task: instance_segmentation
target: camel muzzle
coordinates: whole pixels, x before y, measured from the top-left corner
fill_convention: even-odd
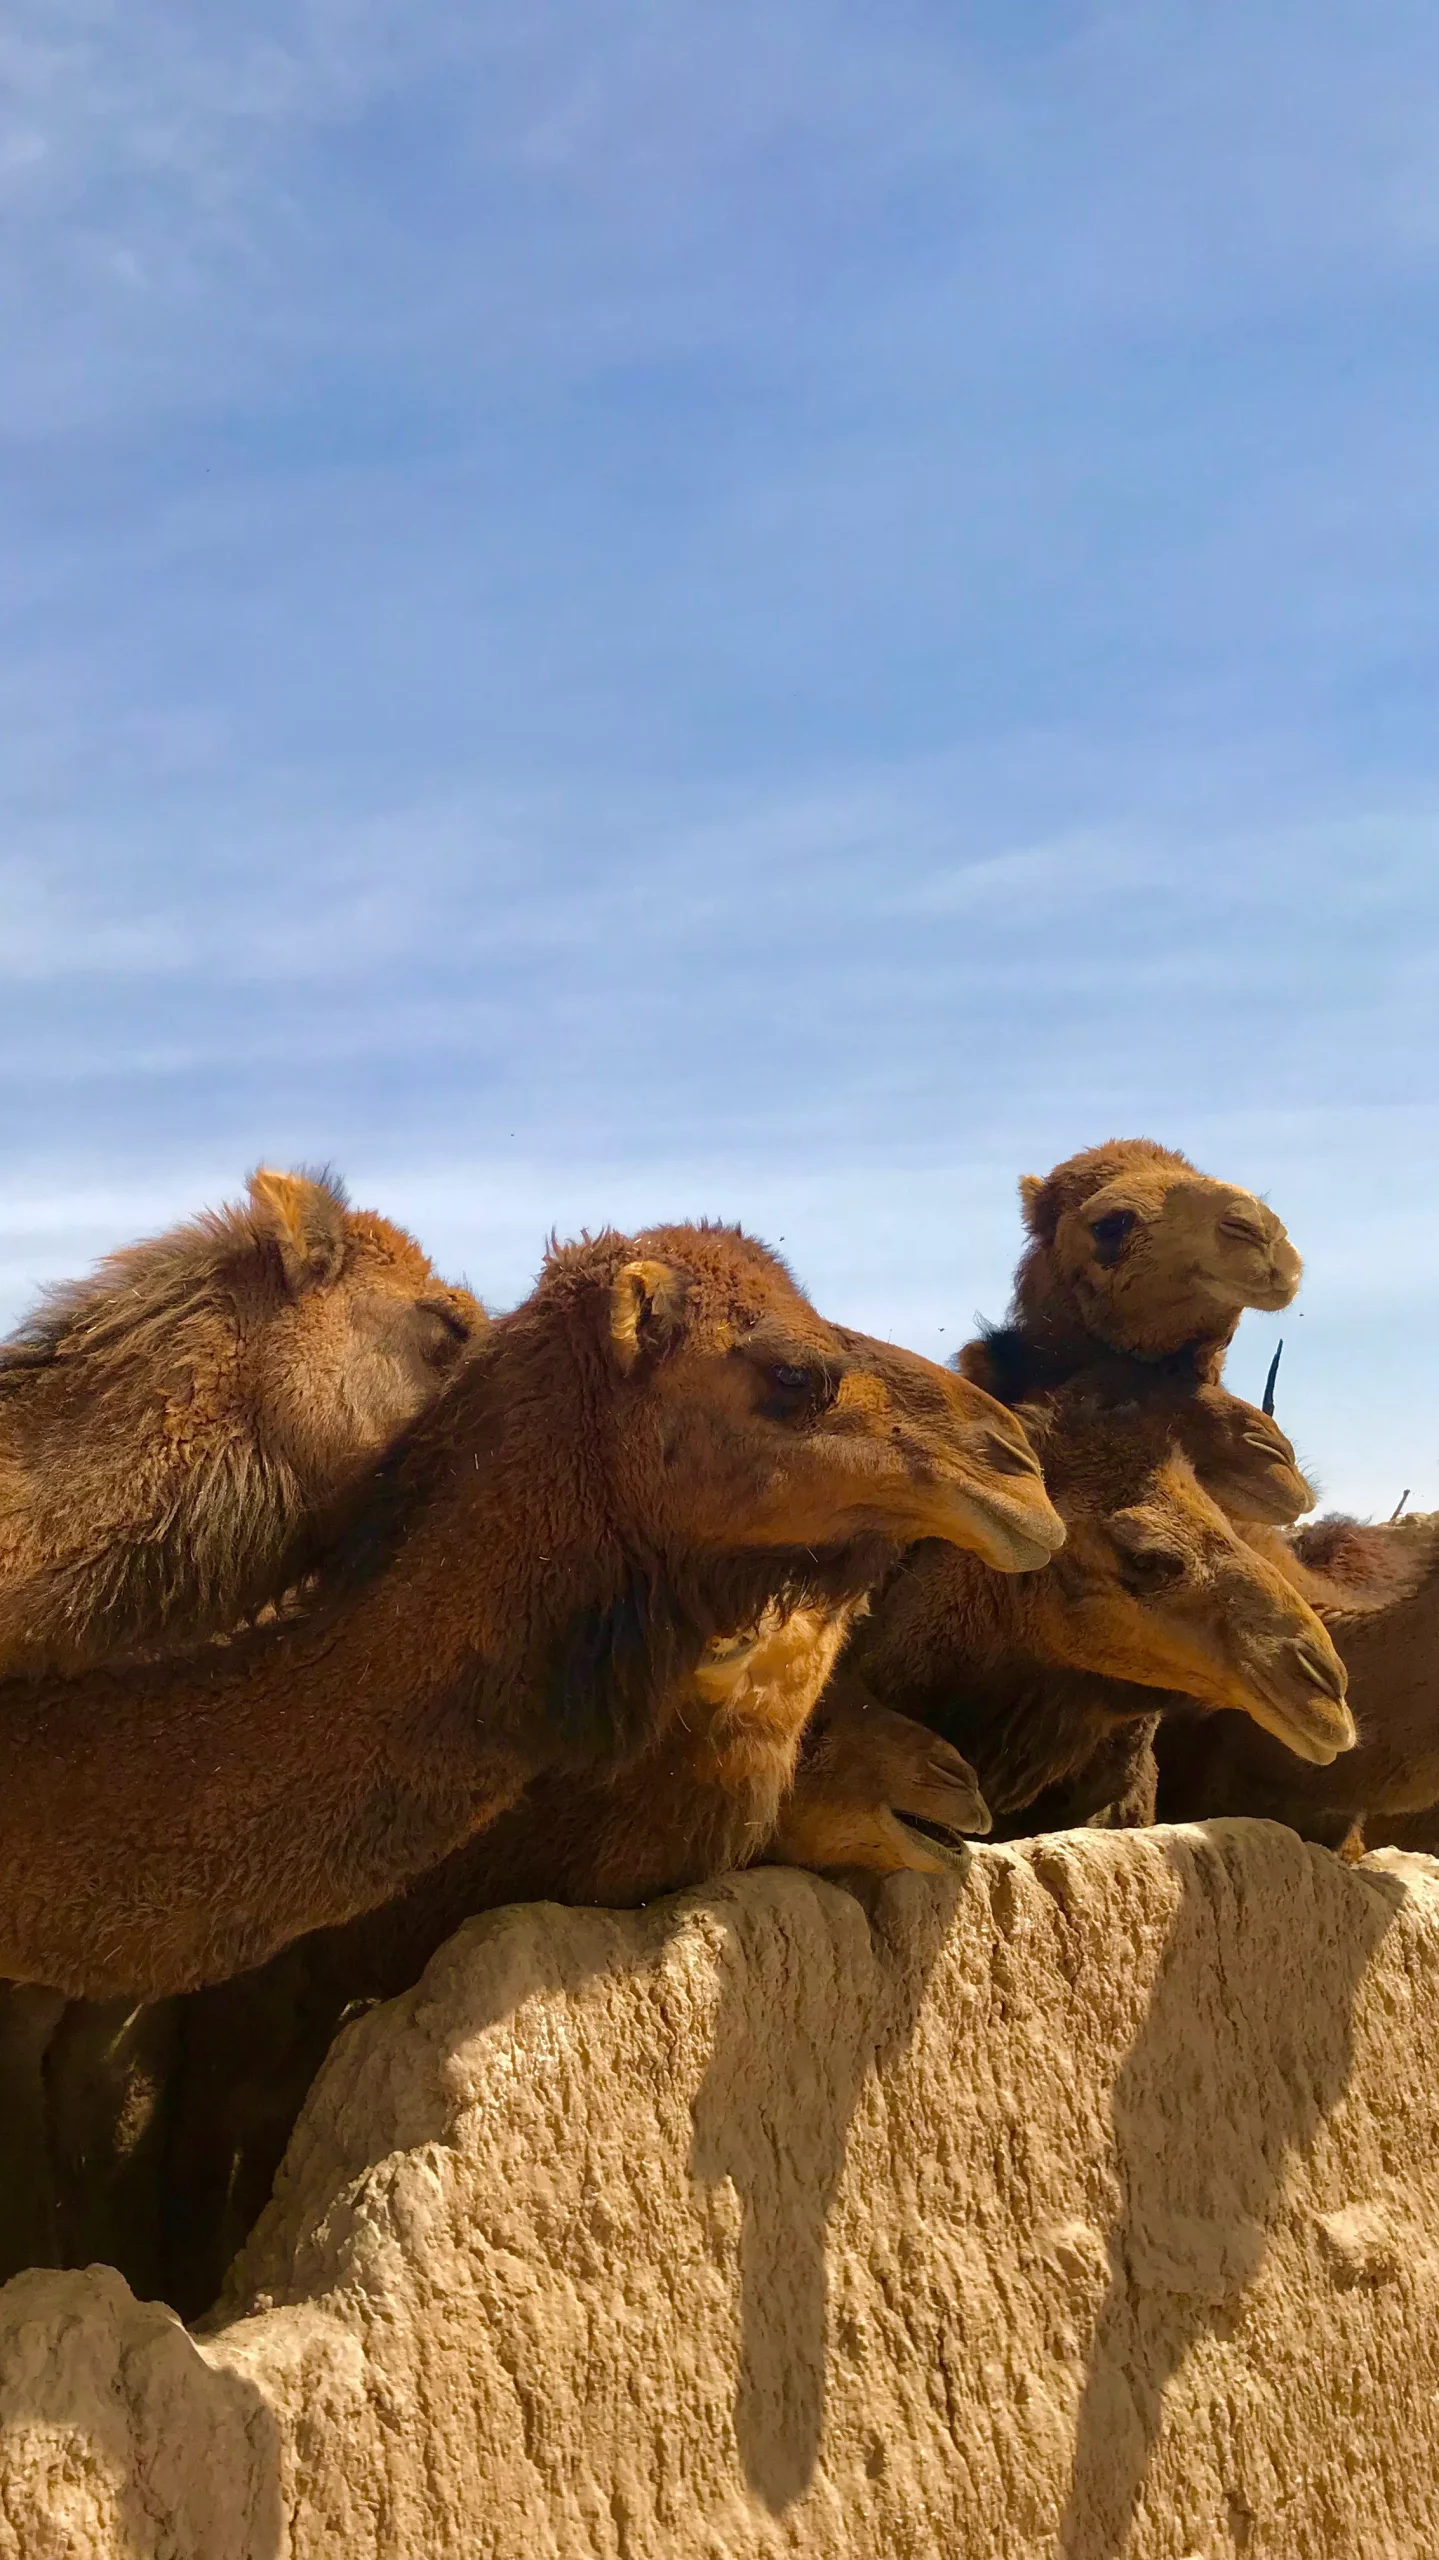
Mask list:
[[[1289,1640],[1281,1649],[1267,1677],[1247,1676],[1248,1713],[1296,1756],[1318,1766],[1326,1766],[1357,1742],[1356,1728],[1346,1702],[1347,1675],[1338,1656],[1306,1635]]]

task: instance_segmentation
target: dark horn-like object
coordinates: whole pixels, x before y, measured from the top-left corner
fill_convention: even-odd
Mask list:
[[[1262,1398],[1262,1410],[1265,1415],[1272,1418],[1275,1410],[1274,1393],[1276,1380],[1284,1345],[1282,1337],[1277,1346],[1268,1371]]]

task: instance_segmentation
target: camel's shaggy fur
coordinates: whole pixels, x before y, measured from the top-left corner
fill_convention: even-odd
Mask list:
[[[841,1609],[868,1588],[896,1548],[924,1535],[961,1539],[1002,1569],[1041,1565],[1063,1537],[1021,1425],[976,1390],[927,1363],[825,1325],[772,1256],[733,1229],[674,1228],[634,1241],[608,1235],[554,1252],[531,1300],[495,1323],[390,1457],[304,1606],[274,1625],[157,1665],[3,1687],[8,1782],[0,1806],[0,1971],[86,1996],[165,1993],[241,1971],[303,1931],[366,1910],[482,1830],[548,1768],[593,1771],[658,1744],[712,1648],[755,1643],[771,1612]]]
[[[431,1401],[487,1319],[470,1292],[444,1285],[411,1237],[373,1212],[351,1210],[335,1177],[259,1171],[245,1201],[111,1255],[92,1276],[54,1291],[0,1353],[0,1676],[66,1671],[186,1643],[231,1626],[304,1572],[321,1520],[394,1436]]]

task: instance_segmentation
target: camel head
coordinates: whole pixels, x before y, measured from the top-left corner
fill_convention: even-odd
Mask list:
[[[1021,1424],[984,1393],[920,1357],[828,1323],[812,1308],[778,1258],[734,1228],[706,1226],[659,1229],[633,1240],[604,1236],[553,1255],[546,1279],[575,1292],[575,1319],[589,1322],[591,1375],[607,1423],[619,1505],[656,1553],[672,1557],[764,1550],[839,1550],[873,1539],[900,1545],[929,1536],[971,1549],[1001,1571],[1027,1571],[1045,1563],[1064,1535]]]
[[[1215,1389],[1187,1420],[1164,1399],[1135,1401],[1126,1362],[1084,1371],[1052,1395],[1021,1409],[1067,1531],[1066,1547],[1032,1589],[1053,1659],[1119,1680],[1182,1692],[1209,1706],[1239,1708],[1304,1759],[1324,1766],[1356,1739],[1345,1699],[1345,1670],[1319,1618],[1280,1572],[1246,1544],[1202,1484],[1183,1441],[1188,1428],[1201,1451],[1219,1433],[1223,1419],[1212,1408]],[[1228,1424],[1241,1473],[1248,1409],[1238,1406]]]
[[[1176,1394],[1171,1406],[1176,1437],[1205,1491],[1233,1521],[1286,1527],[1314,1507],[1315,1491],[1298,1467],[1293,1446],[1269,1414],[1216,1386],[1202,1385],[1187,1394]]]
[[[247,1354],[247,1385],[268,1453],[289,1463],[316,1494],[338,1491],[431,1402],[488,1319],[469,1291],[444,1284],[409,1234],[374,1212],[352,1210],[335,1177],[261,1169],[250,1178],[248,1210],[228,1216],[235,1248],[226,1276],[239,1310]]]
[[[1152,1360],[1172,1355],[1196,1343],[1226,1345],[1245,1307],[1274,1311],[1291,1303],[1300,1281],[1302,1265],[1278,1218],[1253,1193],[1199,1174],[1185,1157],[1142,1140],[1113,1142],[1077,1155],[1044,1177],[1024,1176],[1019,1189],[1030,1240],[1016,1273],[1015,1316],[1020,1326],[1055,1333],[1081,1332],[1107,1347]]]

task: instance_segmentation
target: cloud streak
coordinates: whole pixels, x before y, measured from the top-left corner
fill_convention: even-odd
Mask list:
[[[1439,1399],[1417,1301],[1439,1240],[1417,1165],[1432,1146],[1439,935],[1434,300],[1439,21],[1405,6],[1386,22],[1265,1],[1215,17],[1122,4],[1047,9],[676,6],[267,0],[256,10],[29,0],[6,35],[13,119],[0,133],[0,317],[11,358],[0,425],[8,574],[0,608],[0,1071],[22,1103],[5,1137],[4,1302],[239,1178],[257,1157],[333,1157],[500,1299],[521,1290],[549,1226],[711,1207],[785,1236],[830,1304],[937,1348],[1001,1297],[1014,1249],[1013,1177],[1105,1132],[1142,1127],[1271,1192],[1311,1259],[1294,1395],[1330,1490],[1373,1493]]]

